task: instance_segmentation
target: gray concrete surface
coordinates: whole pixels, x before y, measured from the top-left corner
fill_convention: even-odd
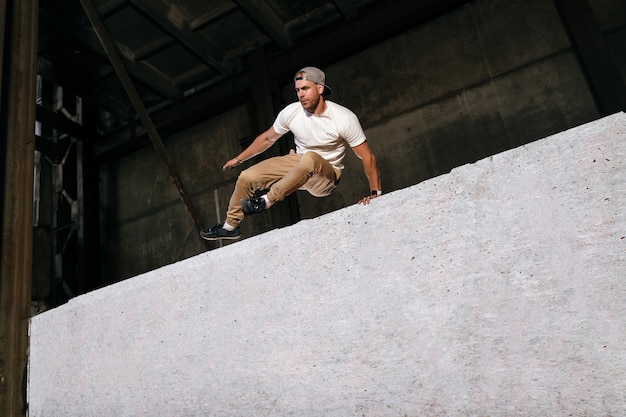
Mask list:
[[[367,207],[355,205],[205,253],[79,297],[32,319],[29,389],[30,417],[143,416],[574,416],[625,415],[626,404],[626,115],[620,113],[474,163],[414,186],[384,195]]]

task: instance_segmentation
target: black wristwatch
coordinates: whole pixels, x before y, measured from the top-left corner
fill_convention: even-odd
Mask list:
[[[379,196],[383,194],[382,190],[371,190],[371,196]]]

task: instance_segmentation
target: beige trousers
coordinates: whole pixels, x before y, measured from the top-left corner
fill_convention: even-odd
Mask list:
[[[315,152],[307,152],[302,155],[298,155],[292,150],[288,155],[273,157],[258,163],[241,172],[236,183],[235,188],[230,200],[226,220],[231,225],[238,226],[244,217],[240,200],[250,198],[255,191],[269,189],[268,198],[273,202],[281,201],[296,190],[305,190],[314,196],[321,197],[330,195],[337,185],[342,171],[336,168]]]

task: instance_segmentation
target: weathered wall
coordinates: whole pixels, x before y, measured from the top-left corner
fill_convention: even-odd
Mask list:
[[[378,159],[386,192],[409,186],[449,171],[453,168],[595,119],[600,116],[552,0],[477,0],[455,11],[326,68],[328,83],[335,89],[332,99],[353,109],[359,116]],[[150,148],[102,168],[102,193],[103,259],[107,259],[104,275],[111,281],[117,281],[216,247],[200,240],[164,169]],[[259,134],[244,105],[166,140],[165,142],[207,227],[223,218],[236,171],[220,172],[221,165],[240,150],[239,140]],[[331,197],[320,199],[297,192],[301,218],[310,218],[350,205],[369,191],[359,159],[349,155],[341,185]],[[613,16],[623,7],[620,2],[594,0],[594,4],[615,45],[620,45],[619,28],[626,27],[626,19]],[[277,227],[276,218],[266,214],[245,220],[242,233],[246,237]],[[292,86],[286,86],[283,92],[284,103],[294,100]]]
[[[104,248],[104,261],[105,276],[120,279],[200,253],[216,244],[205,244],[200,238],[165,168],[153,148],[147,148],[142,151],[127,157],[116,160],[102,171],[102,230],[103,240],[110,245]],[[245,105],[223,114],[220,118],[210,120],[192,127],[180,134],[165,140],[168,151],[195,204],[208,219],[215,219],[218,211],[224,215],[237,171],[221,172],[224,156],[239,153],[239,139],[251,136]]]
[[[590,0],[589,3],[597,20],[598,24],[618,66],[622,79],[626,81],[626,2],[611,0]]]
[[[65,305],[32,318],[29,399],[31,417],[136,416],[379,416],[567,416],[622,415],[626,407],[626,280],[626,115],[621,113],[456,169],[449,173],[375,199],[369,207],[355,205],[211,251],[71,300]]]

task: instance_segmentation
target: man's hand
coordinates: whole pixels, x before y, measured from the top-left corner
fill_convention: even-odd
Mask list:
[[[377,195],[370,195],[372,196],[367,196],[358,201],[358,204],[368,205],[370,203],[371,199],[377,198],[379,196]]]
[[[225,163],[222,169],[225,171],[226,170],[231,169],[243,163],[243,161],[242,161],[236,157],[230,160]]]

